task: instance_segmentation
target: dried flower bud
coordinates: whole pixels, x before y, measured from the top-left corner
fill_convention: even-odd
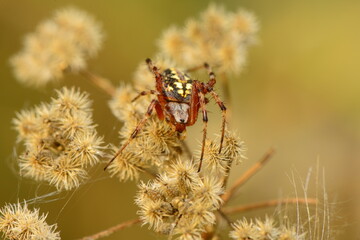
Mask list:
[[[60,240],[59,232],[56,232],[57,224],[49,225],[45,222],[47,215],[45,214],[40,215],[39,209],[29,210],[26,203],[24,204],[16,203],[18,204],[8,204],[0,209],[0,232],[2,232],[4,238],[12,240]]]
[[[86,60],[97,53],[101,46],[103,35],[99,24],[89,15],[85,12],[74,8],[68,8],[57,11],[52,19],[46,20],[40,23],[35,32],[28,34],[25,38],[23,49],[9,60],[13,66],[15,74],[19,81],[27,85],[38,87],[46,85],[49,82],[62,78],[65,70],[78,71],[82,70],[86,68]]]
[[[103,141],[101,137],[98,137],[92,120],[91,103],[86,93],[82,93],[78,90],[64,88],[57,92],[57,98],[53,98],[50,103],[44,103],[31,110],[23,111],[17,115],[17,118],[13,120],[15,127],[19,134],[19,139],[24,142],[25,148],[25,152],[20,155],[19,167],[21,175],[38,180],[44,180],[55,186],[60,190],[64,189],[69,190],[79,186],[82,181],[87,177],[86,167],[94,165],[99,162],[99,157],[103,155]],[[25,124],[31,127],[25,128]]]

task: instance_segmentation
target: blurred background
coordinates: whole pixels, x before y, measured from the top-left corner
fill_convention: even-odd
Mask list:
[[[292,195],[295,191],[289,178],[292,173],[305,179],[310,167],[316,167],[317,161],[325,173],[326,187],[333,210],[334,221],[331,227],[339,233],[337,239],[360,239],[360,98],[360,73],[359,69],[360,57],[360,0],[337,0],[300,1],[278,0],[271,1],[227,0],[219,2],[228,10],[244,8],[254,13],[260,22],[259,43],[250,49],[246,67],[239,77],[230,79],[233,107],[230,121],[232,129],[236,130],[247,145],[246,161],[232,169],[230,182],[252,165],[271,147],[276,147],[276,154],[261,172],[243,187],[233,204],[237,205]],[[94,100],[94,119],[98,125],[98,132],[105,137],[106,142],[118,143],[117,132],[122,125],[111,113],[107,105],[108,97],[90,83],[79,76],[69,75],[56,86],[52,85],[40,90],[23,86],[14,78],[8,59],[21,49],[24,35],[34,30],[39,22],[51,16],[54,10],[68,6],[75,6],[92,14],[102,23],[106,38],[101,53],[89,62],[89,69],[108,78],[115,84],[131,80],[135,69],[145,58],[153,56],[157,52],[156,41],[164,30],[173,25],[182,26],[188,18],[198,17],[211,1],[167,1],[163,0],[105,1],[47,1],[43,0],[19,1],[0,0],[0,107],[1,111],[0,126],[0,206],[7,202],[34,198],[56,190],[51,187],[20,178],[16,175],[15,159],[21,148],[16,142],[16,134],[11,125],[15,112],[49,100],[54,94],[53,88],[75,85],[88,92]],[[132,182],[119,183],[117,179],[110,179],[100,166],[92,172],[91,180],[75,192],[51,196],[33,206],[40,207],[42,212],[49,212],[48,223],[57,223],[63,239],[74,239],[94,233],[127,220],[136,218],[137,209],[132,198],[136,192],[136,184]],[[161,237],[145,227],[135,226],[117,233],[106,239],[156,239]],[[210,135],[218,133],[221,119],[220,113],[214,104],[210,104]],[[201,123],[188,129],[188,140],[191,146],[196,146],[201,137]],[[273,209],[252,211],[244,215],[263,217],[265,213],[272,214]]]

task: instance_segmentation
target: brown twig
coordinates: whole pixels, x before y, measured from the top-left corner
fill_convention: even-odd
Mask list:
[[[236,181],[232,186],[222,197],[223,201],[224,201],[223,205],[227,203],[235,193],[237,189],[245,183],[260,170],[273,155],[275,151],[272,147],[271,149],[269,149],[267,153],[263,156],[261,160],[255,164],[249,169],[241,176]]]
[[[252,210],[262,208],[277,206],[283,204],[317,204],[318,200],[314,198],[291,198],[287,199],[278,199],[261,202],[240,206],[234,207],[229,207],[222,209],[223,213],[227,214],[231,214],[243,212]]]
[[[227,184],[230,174],[231,167],[232,165],[233,159],[229,161],[228,160],[224,176],[223,184],[223,188],[226,189]]]
[[[81,71],[81,75],[82,75],[86,78],[92,81],[95,85],[101,89],[106,93],[111,96],[114,96],[115,92],[115,88],[109,80],[100,76],[97,75],[89,71],[85,70],[83,71]]]
[[[129,227],[138,223],[140,223],[140,219],[133,219],[135,220],[130,220],[119,224],[110,228],[100,232],[93,235],[81,238],[80,240],[95,240],[101,238],[106,237],[114,233],[114,232],[118,231],[127,227]]]

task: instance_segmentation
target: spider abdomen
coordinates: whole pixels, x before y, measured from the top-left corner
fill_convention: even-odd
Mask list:
[[[164,94],[169,101],[182,102],[184,102],[189,103],[191,94],[192,93],[193,81],[188,75],[174,68],[171,68],[164,70],[162,74],[163,76],[163,86],[162,86]]]

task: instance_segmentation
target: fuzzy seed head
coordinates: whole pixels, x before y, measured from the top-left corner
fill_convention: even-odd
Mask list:
[[[87,177],[86,167],[95,165],[103,154],[102,150],[104,149],[102,137],[98,137],[92,120],[91,103],[86,93],[82,93],[74,88],[70,89],[64,88],[57,92],[57,97],[52,99],[51,103],[43,103],[31,110],[26,110],[19,113],[13,121],[15,128],[18,132],[18,138],[24,143],[25,151],[20,155],[19,162],[20,172],[22,176],[29,177],[39,181],[46,181],[53,185],[59,190],[69,190],[79,186],[82,181]],[[28,128],[23,124],[28,124]]]
[[[140,189],[135,200],[140,209],[138,213],[144,224],[147,224],[157,232],[165,234],[176,235],[181,239],[197,239],[201,232],[204,231],[205,226],[210,225],[215,223],[215,217],[214,213],[220,206],[221,200],[220,196],[223,192],[221,180],[206,176],[200,178],[195,165],[191,163],[178,160],[174,164],[166,173],[161,173],[157,179],[151,181],[147,184],[141,183],[139,186]]]
[[[0,231],[5,239],[14,240],[60,240],[59,232],[56,232],[57,224],[49,225],[45,222],[46,218],[45,214],[40,215],[39,209],[29,210],[27,204],[22,204],[19,203],[15,204],[7,204],[0,209]]]
[[[88,58],[95,55],[101,47],[103,36],[100,26],[94,19],[85,12],[74,8],[68,8],[57,11],[51,19],[42,21],[34,32],[26,35],[23,45],[23,49],[11,58],[10,62],[14,69],[14,73],[19,81],[27,85],[38,87],[43,86],[52,81],[58,80],[62,78],[65,71],[69,70],[77,72],[86,68],[86,62]]]
[[[243,67],[246,61],[247,50],[248,46],[254,43],[256,39],[256,35],[258,31],[258,25],[254,15],[244,10],[239,10],[235,13],[227,12],[223,7],[212,4],[201,15],[200,20],[192,19],[188,21],[184,28],[172,27],[165,31],[159,42],[159,47],[162,55],[176,62],[176,66],[180,66],[188,68],[194,67],[206,62],[213,66],[218,67],[217,72],[224,73],[239,73]]]

